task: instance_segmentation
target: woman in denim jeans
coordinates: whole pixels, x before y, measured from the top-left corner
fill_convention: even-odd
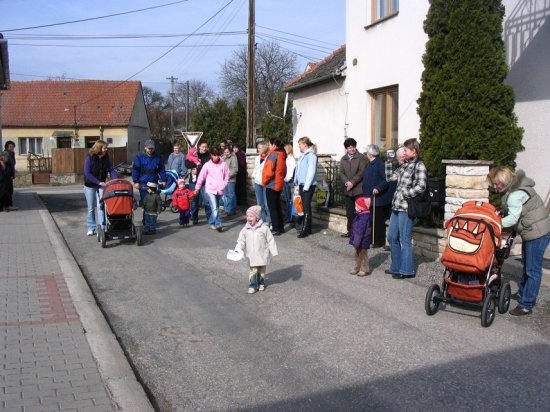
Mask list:
[[[515,230],[522,239],[522,253],[523,273],[518,292],[512,295],[512,299],[519,300],[516,308],[512,309],[509,313],[515,316],[521,316],[530,314],[536,302],[542,279],[542,269],[545,251],[550,242],[550,218],[548,210],[539,196],[534,189],[535,182],[526,176],[524,171],[518,169],[515,174],[508,167],[495,167],[489,172],[488,179],[497,191],[502,194],[502,206],[505,217],[501,220],[503,228],[510,228]]]
[[[427,170],[425,164],[420,158],[420,149],[418,141],[414,138],[405,140],[403,150],[406,161],[403,165],[387,176],[388,180],[397,180],[397,187],[392,202],[392,208],[387,238],[391,248],[391,261],[390,268],[384,272],[391,275],[395,279],[411,278],[416,276],[412,243],[412,230],[414,222],[408,215],[408,205],[407,200],[421,194],[426,190],[427,180]]]
[[[299,192],[302,199],[303,209],[304,214],[301,218],[301,227],[299,230],[298,238],[305,238],[312,233],[312,225],[311,204],[317,183],[317,164],[318,160],[316,152],[317,148],[311,141],[309,137],[305,136],[298,139],[298,146],[302,154],[297,161],[294,180],[295,186],[299,187]]]
[[[285,223],[289,223],[293,225],[292,207],[293,205],[294,179],[295,168],[296,164],[296,160],[293,154],[293,148],[292,144],[288,143],[283,146],[287,154],[286,163],[286,173],[284,187],[283,191],[286,205],[285,216]]]
[[[106,184],[107,174],[113,179],[119,178],[109,158],[107,150],[109,145],[104,141],[98,139],[90,150],[88,155],[85,160],[84,165],[84,192],[87,203],[87,235],[92,237],[95,233],[96,225],[95,211],[97,210],[98,219],[96,223],[104,227],[105,223],[104,213],[98,204],[103,192],[103,188]]]

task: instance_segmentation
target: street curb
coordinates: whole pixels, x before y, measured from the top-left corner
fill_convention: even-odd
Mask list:
[[[117,411],[146,412],[154,411],[141,385],[137,380],[134,373],[127,360],[121,347],[99,308],[80,269],[69,250],[67,245],[52,217],[37,194],[35,193],[38,203],[44,207],[39,212],[55,252],[59,264],[76,310],[84,328],[86,337],[102,378]]]

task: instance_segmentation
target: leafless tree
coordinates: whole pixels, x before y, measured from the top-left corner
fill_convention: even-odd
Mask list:
[[[276,42],[260,43],[256,51],[256,109],[256,115],[262,118],[266,111],[271,111],[277,92],[281,91],[283,85],[297,75],[295,55],[284,50]],[[224,62],[220,75],[220,83],[225,97],[232,101],[246,99],[247,91],[247,48],[244,46],[234,52],[232,58]]]
[[[198,104],[200,99],[205,99],[210,102],[214,101],[216,97],[214,90],[206,82],[199,80],[189,80],[189,104],[191,112]],[[185,111],[185,107],[187,103],[187,81],[182,83],[177,83],[175,89],[176,96],[175,94],[176,109],[179,110]]]

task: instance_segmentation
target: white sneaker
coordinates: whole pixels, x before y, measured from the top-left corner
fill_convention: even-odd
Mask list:
[[[94,235],[94,231],[92,230],[88,230],[87,232],[87,236],[92,236]]]
[[[258,289],[260,291],[264,291],[265,289],[265,285],[261,284]]]
[[[248,290],[248,294],[252,294],[256,293],[256,289],[251,287],[249,287]]]

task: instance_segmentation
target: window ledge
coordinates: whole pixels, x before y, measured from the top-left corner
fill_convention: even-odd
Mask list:
[[[369,30],[368,29],[386,21],[395,17],[399,14],[399,11],[398,11],[394,13],[393,13],[378,20],[364,27],[365,30]]]

